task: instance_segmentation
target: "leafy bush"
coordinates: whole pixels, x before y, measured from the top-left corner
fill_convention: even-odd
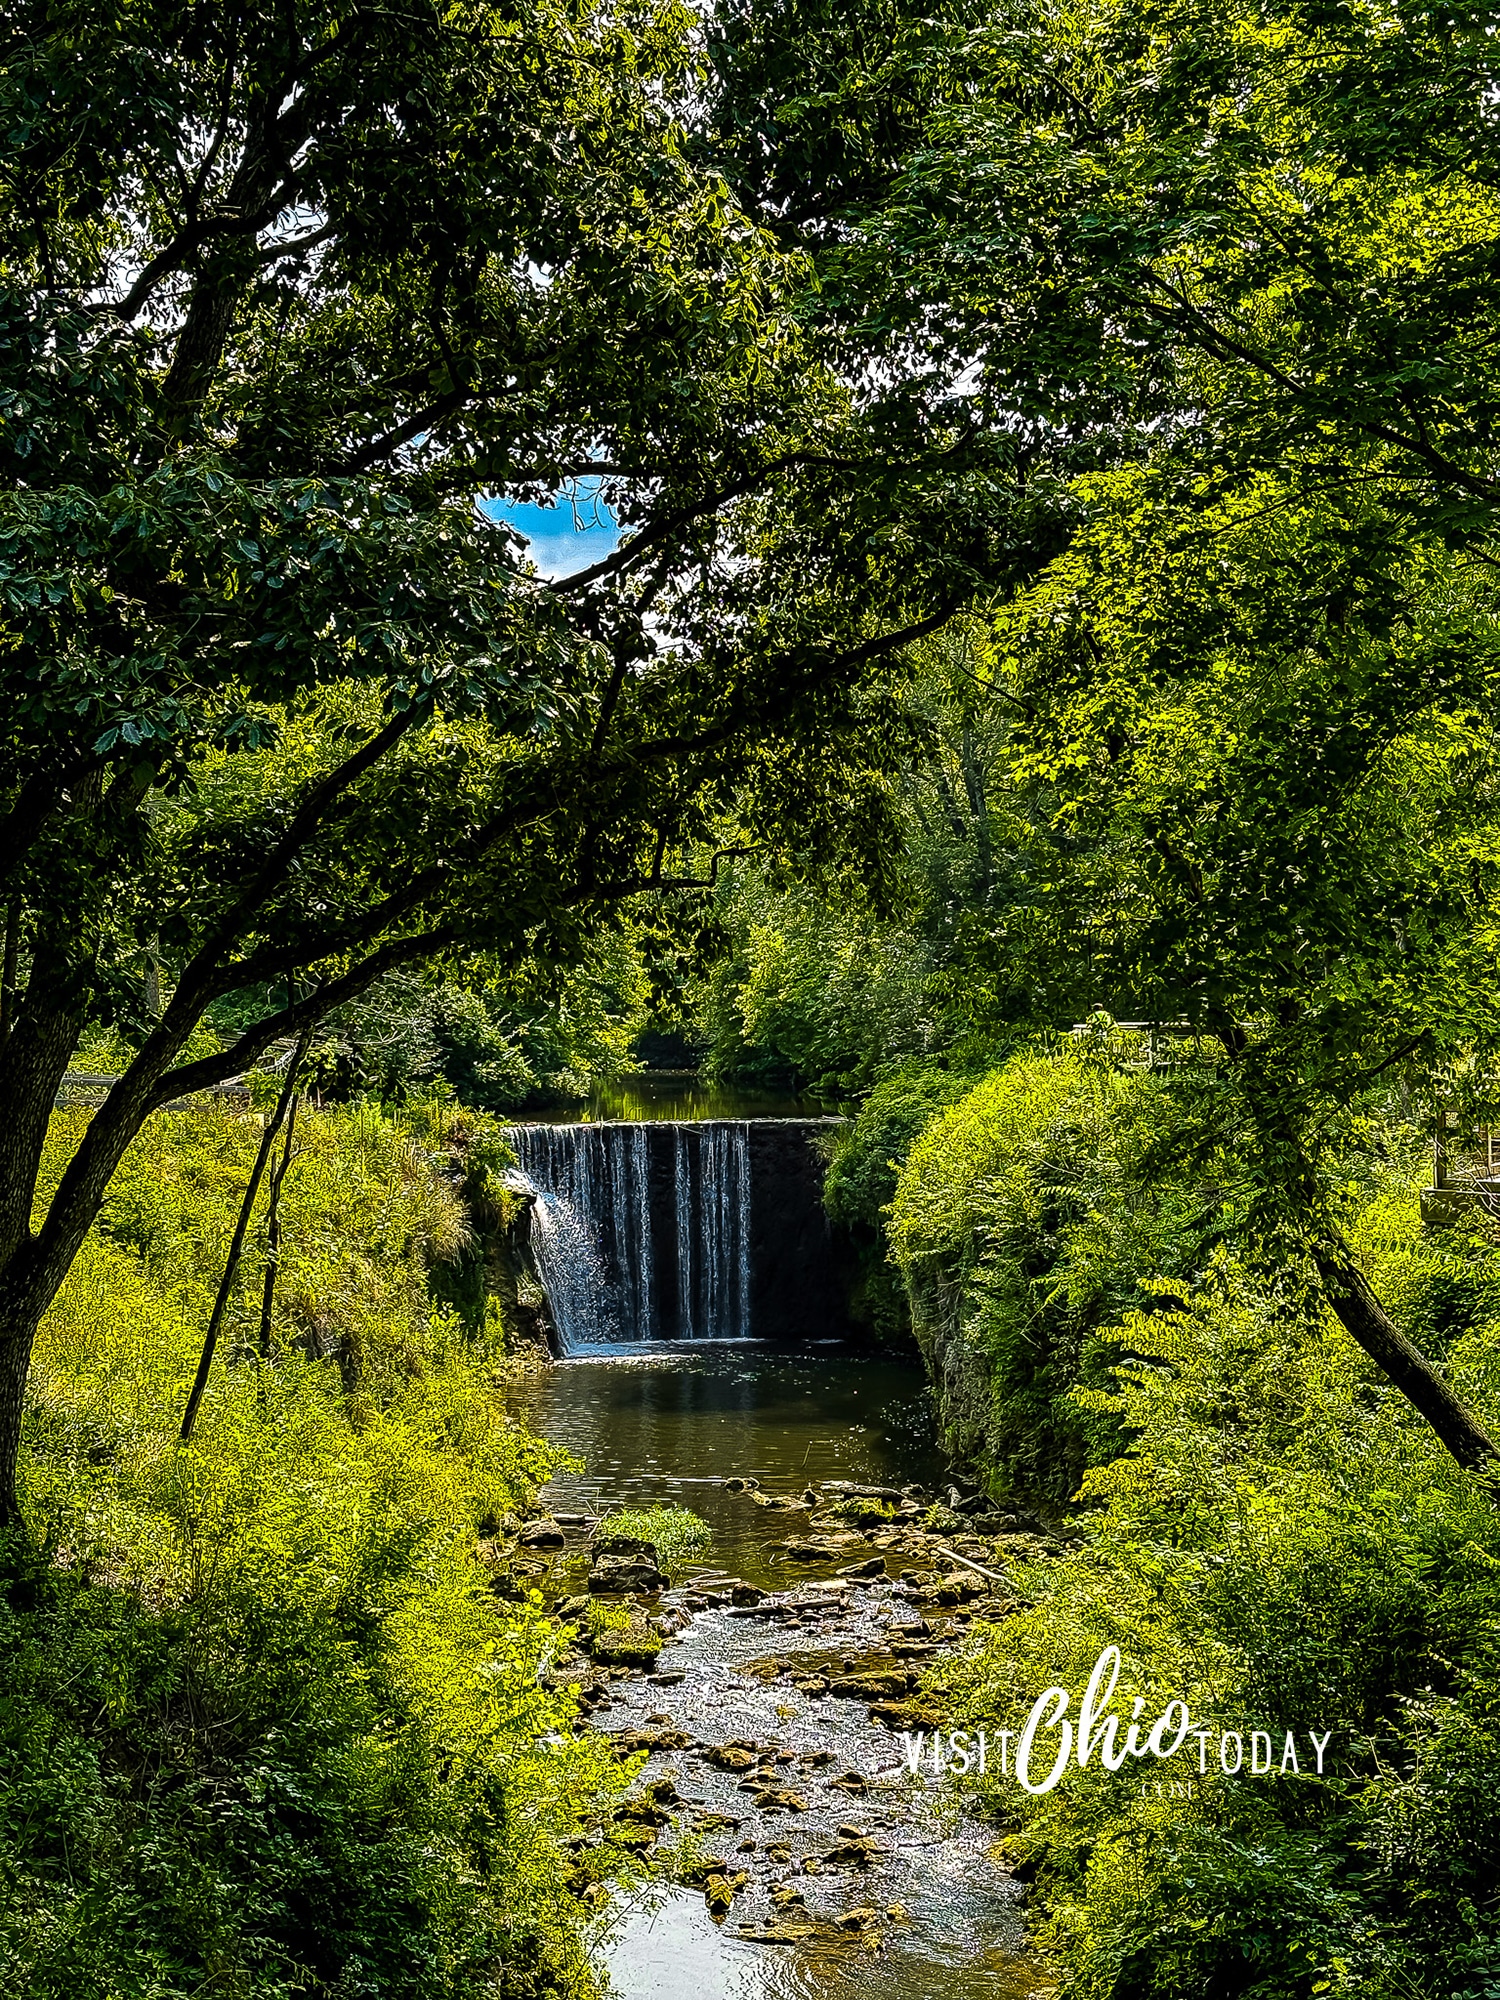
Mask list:
[[[259,1285],[247,1280],[189,1447],[175,1433],[258,1123],[216,1108],[159,1117],[141,1136],[41,1333],[33,1373],[24,1475],[31,1544],[8,1551],[0,1621],[0,1985],[26,2000],[174,1999],[214,1990],[258,2000],[300,1995],[458,2000],[593,1990],[564,1881],[563,1843],[621,1780],[598,1740],[571,1732],[572,1698],[544,1684],[555,1633],[536,1599],[514,1606],[496,1596],[475,1557],[476,1525],[487,1515],[523,1506],[563,1457],[510,1422],[500,1394],[501,1362],[430,1305],[425,1267],[463,1241],[463,1216],[440,1161],[403,1126],[364,1109],[306,1115],[283,1198],[283,1303],[272,1366],[251,1359]]]
[[[974,1463],[995,1491],[1058,1504],[1069,1500],[1086,1466],[1113,1456],[1120,1434],[1110,1413],[1080,1406],[1071,1393],[1078,1383],[1103,1384],[1110,1355],[1111,1328],[1156,1278],[1195,1269],[1205,1250],[1212,1207],[1185,1177],[1138,1169],[1156,1141],[1157,1090],[1138,1037],[1068,1038],[1016,1055],[924,1125],[901,1171],[889,1209],[891,1244],[905,1283],[915,1332],[930,1362],[949,1449]]]
[[[1492,2000],[1499,1991],[1500,1754],[1500,1514],[1480,1483],[1462,1472],[1338,1327],[1283,1278],[1275,1289],[1253,1283],[1221,1252],[1170,1312],[1134,1313],[1122,1322],[1112,1387],[1078,1392],[1132,1440],[1123,1456],[1086,1474],[1083,1546],[1019,1573],[1027,1609],[978,1635],[968,1655],[938,1676],[953,1713],[967,1725],[1014,1729],[1046,1686],[1081,1690],[1102,1647],[1117,1644],[1125,1664],[1115,1707],[1126,1716],[1137,1693],[1153,1718],[1171,1697],[1187,1699],[1198,1722],[1239,1731],[1332,1730],[1326,1770],[1272,1779],[1199,1771],[1197,1758],[1147,1770],[1192,1779],[1192,1797],[1156,1797],[1132,1759],[1119,1774],[1072,1770],[1054,1792],[1034,1798],[992,1772],[981,1795],[1030,1875],[1038,1940],[1056,1963],[1068,2000],[1311,2000],[1318,1994],[1373,2000]],[[1459,1251],[1421,1238],[1411,1187],[1386,1187],[1364,1206],[1363,1226],[1382,1243],[1387,1272],[1454,1266]],[[1500,1317],[1456,1335],[1449,1359],[1457,1387],[1492,1425],[1500,1415]],[[1470,1244],[1467,1296],[1488,1296],[1495,1251]]]
[[[644,1509],[619,1509],[600,1521],[598,1532],[602,1535],[620,1535],[647,1541],[655,1547],[662,1572],[675,1581],[706,1553],[712,1542],[712,1529],[708,1523],[689,1510],[670,1506],[655,1505]]]
[[[836,1142],[825,1180],[823,1203],[831,1220],[845,1230],[855,1249],[857,1274],[851,1302],[853,1315],[882,1341],[911,1331],[905,1291],[889,1254],[885,1223],[900,1171],[915,1141],[937,1114],[972,1088],[973,1076],[925,1063],[910,1065],[876,1085],[862,1103],[857,1116]]]

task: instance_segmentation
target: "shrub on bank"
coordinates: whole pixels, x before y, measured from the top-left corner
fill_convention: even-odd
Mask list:
[[[1013,1057],[928,1121],[910,1148],[889,1205],[889,1239],[903,1279],[915,1332],[933,1375],[946,1443],[955,1456],[974,1465],[995,1494],[1058,1506],[1070,1498],[1086,1466],[1113,1456],[1121,1435],[1111,1412],[1081,1406],[1071,1394],[1077,1385],[1106,1382],[1114,1325],[1143,1299],[1142,1286],[1193,1269],[1205,1253],[1213,1206],[1185,1176],[1138,1168],[1154,1137],[1158,1092],[1139,1037],[1115,1033],[1102,1038],[1064,1038]]]
[[[252,1253],[191,1445],[175,1434],[259,1127],[214,1107],[157,1118],[141,1136],[41,1333],[33,1371],[24,1474],[31,1546],[10,1550],[0,1620],[0,1987],[28,2000],[198,1995],[456,2000],[590,1991],[560,1846],[620,1783],[614,1761],[593,1737],[571,1734],[571,1699],[542,1685],[555,1633],[536,1603],[508,1605],[490,1591],[474,1553],[477,1524],[525,1503],[559,1456],[508,1420],[500,1391],[502,1360],[429,1302],[426,1267],[463,1242],[464,1218],[440,1163],[408,1129],[363,1108],[304,1116],[283,1197],[284,1255],[271,1365],[258,1362],[260,1258]]]
[[[1491,2000],[1500,1990],[1500,1926],[1492,1894],[1500,1872],[1500,1513],[1331,1319],[1283,1286],[1272,1296],[1221,1255],[1163,1311],[1124,1317],[1111,1385],[1076,1396],[1131,1441],[1120,1457],[1085,1473],[1082,1545],[1018,1574],[1027,1609],[976,1634],[967,1656],[940,1673],[932,1695],[962,1727],[1017,1731],[1045,1688],[1069,1688],[1073,1716],[1100,1650],[1118,1646],[1123,1666],[1114,1708],[1128,1720],[1139,1695],[1146,1727],[1175,1698],[1212,1734],[1167,1762],[1127,1757],[1118,1773],[1072,1767],[1053,1790],[1033,1797],[992,1767],[980,1795],[1029,1879],[1036,1937],[1057,1968],[1067,2000],[1315,2000]],[[1423,1237],[1411,1187],[1389,1183],[1366,1201],[1359,1234],[1378,1277],[1488,1300],[1497,1264],[1492,1246]],[[1476,1312],[1454,1337],[1448,1356],[1456,1387],[1491,1428],[1500,1420],[1500,1316]],[[1272,1772],[1249,1769],[1253,1730],[1273,1745]],[[1245,1745],[1244,1768],[1219,1752],[1225,1730]],[[1308,1731],[1328,1738],[1320,1776]],[[1286,1764],[1286,1731],[1301,1749],[1295,1769]]]
[[[905,1288],[890,1255],[885,1221],[899,1175],[913,1144],[934,1117],[973,1087],[973,1075],[930,1063],[910,1064],[875,1086],[862,1103],[857,1116],[836,1141],[824,1185],[824,1206],[831,1220],[844,1230],[855,1252],[856,1274],[851,1303],[853,1317],[882,1342],[898,1339],[912,1330]]]

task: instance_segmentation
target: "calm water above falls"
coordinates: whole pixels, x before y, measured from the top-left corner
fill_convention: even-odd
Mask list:
[[[735,1779],[684,1753],[651,1758],[645,1777],[672,1776],[684,1797],[739,1819],[725,1852],[750,1835],[752,1882],[726,1925],[715,1925],[699,1892],[659,1884],[614,1915],[600,1946],[618,2000],[1017,2000],[1045,1989],[1024,1952],[1018,1890],[988,1859],[994,1833],[963,1818],[945,1787],[902,1770],[899,1742],[854,1702],[805,1694],[754,1671],[766,1655],[807,1657],[810,1668],[887,1647],[900,1612],[885,1582],[857,1592],[840,1616],[768,1627],[719,1609],[702,1610],[660,1656],[659,1669],[681,1681],[626,1680],[593,1721],[606,1730],[670,1719],[703,1743],[743,1738],[835,1754],[835,1766],[868,1772],[874,1788],[857,1802],[815,1778],[804,1782],[806,1813],[759,1822]],[[790,1567],[780,1546],[803,1517],[765,1512],[721,1483],[728,1475],[755,1476],[768,1492],[794,1492],[811,1478],[932,1487],[946,1474],[918,1364],[828,1345],[783,1351],[751,1345],[563,1363],[513,1386],[515,1414],[588,1462],[544,1490],[543,1503],[565,1513],[661,1502],[689,1506],[715,1529],[705,1580],[727,1573],[784,1594],[830,1568]],[[817,1937],[794,1946],[757,1944],[733,1934],[739,1916],[765,1922],[767,1885],[766,1843],[785,1838],[797,1853],[829,1844],[849,1819],[869,1828],[889,1849],[876,1877],[798,1877],[821,1924]],[[901,1902],[911,1922],[889,1927],[876,1954],[831,1930],[826,1920],[859,1899]]]
[[[809,1096],[741,1088],[707,1081],[693,1071],[649,1071],[597,1088],[575,1114],[583,1122],[688,1121],[818,1117],[839,1111],[839,1106]]]

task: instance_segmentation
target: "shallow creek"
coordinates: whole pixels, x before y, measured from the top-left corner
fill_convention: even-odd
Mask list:
[[[686,1839],[735,1886],[732,1906],[715,1918],[701,1889],[658,1882],[602,1919],[599,1949],[620,2000],[1018,2000],[1050,1990],[1025,1950],[1020,1890],[993,1857],[994,1833],[963,1817],[946,1782],[906,1767],[900,1712],[872,1716],[878,1693],[907,1694],[935,1651],[958,1644],[971,1611],[932,1599],[941,1579],[961,1574],[987,1592],[985,1580],[938,1557],[933,1542],[904,1523],[855,1525],[797,1508],[767,1508],[726,1480],[757,1480],[761,1495],[789,1502],[831,1480],[941,1493],[948,1484],[918,1367],[829,1346],[783,1354],[752,1344],[563,1362],[515,1385],[515,1414],[586,1461],[585,1472],[557,1478],[540,1496],[550,1513],[590,1515],[657,1502],[689,1507],[712,1524],[715,1545],[693,1574],[653,1602],[677,1626],[652,1670],[594,1678],[593,1727],[687,1740],[653,1748],[634,1792],[657,1786],[671,1815],[654,1833],[661,1850]],[[521,1551],[548,1596],[583,1590],[588,1531],[575,1527],[561,1552]],[[1005,1534],[974,1535],[957,1524],[945,1540],[989,1565],[1004,1561]],[[835,1544],[822,1560],[795,1559],[784,1545],[813,1537]],[[888,1684],[856,1699],[833,1688],[872,1677]],[[761,1601],[732,1603],[729,1582],[751,1584]],[[878,1567],[878,1575],[841,1579],[841,1570]]]

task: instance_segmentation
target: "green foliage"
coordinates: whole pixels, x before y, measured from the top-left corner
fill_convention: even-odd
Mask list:
[[[882,923],[866,910],[837,906],[807,888],[776,889],[759,871],[737,868],[717,898],[716,913],[727,944],[697,1000],[695,1026],[706,1047],[705,1065],[714,1076],[773,1081],[836,1096],[867,1086],[881,1067],[924,1048],[932,1033],[924,1009],[929,962],[923,944],[904,927]]]
[[[912,1065],[877,1084],[863,1100],[852,1124],[840,1137],[829,1166],[824,1195],[832,1218],[848,1227],[876,1228],[895,1194],[898,1177],[914,1143],[938,1113],[972,1090],[974,1075],[930,1065]]]
[[[836,1500],[824,1511],[829,1518],[861,1526],[882,1524],[896,1518],[899,1510],[894,1502],[867,1497],[845,1496]]]
[[[1104,1378],[1112,1326],[1156,1278],[1194,1269],[1217,1221],[1202,1193],[1161,1171],[1145,1180],[1137,1165],[1155,1135],[1160,1088],[1142,1037],[1105,1034],[1054,1040],[1046,1049],[1018,1054],[929,1121],[912,1144],[889,1207],[891,1247],[906,1285],[914,1329],[940,1388],[940,1408],[950,1449],[974,1462],[997,1492],[1061,1503],[1071,1496],[1086,1465],[1111,1456],[1119,1444],[1114,1424],[1079,1406],[1071,1391]]]
[[[1012,720],[988,622],[964,617],[908,650],[900,693],[904,730],[885,771],[891,827],[878,852],[854,871],[829,866],[832,856],[803,855],[801,882],[748,863],[727,875],[715,903],[718,955],[685,1004],[711,1069],[719,1074],[776,1076],[836,1097],[865,1091],[894,1069],[938,1056],[962,1064],[1007,1032],[1021,1005],[996,971],[989,945],[995,913],[1016,901],[1015,865],[1021,837],[1005,792]],[[972,979],[975,951],[985,960],[982,991]]]
[[[946,1683],[974,1721],[1013,1729],[1045,1686],[1081,1688],[1102,1645],[1116,1643],[1151,1714],[1172,1695],[1233,1728],[1285,1723],[1336,1731],[1336,1769],[1268,1785],[1211,1775],[1185,1800],[1092,1772],[1031,1805],[992,1781],[989,1803],[1036,1874],[1040,1931],[1074,2000],[1454,2000],[1499,1994],[1494,1494],[1440,1455],[1397,1392],[1331,1323],[1324,1299],[1371,1353],[1393,1352],[1385,1317],[1350,1282],[1351,1260],[1442,1372],[1391,1361],[1462,1463],[1483,1462],[1463,1405],[1494,1426],[1500,1384],[1493,1245],[1419,1232],[1407,1164],[1416,1133],[1371,1130],[1370,1089],[1398,1086],[1410,1128],[1451,1107],[1463,1129],[1494,1121],[1500,1028],[1496,999],[1496,297],[1492,19],[1483,12],[1188,5],[1011,10],[891,39],[890,104],[865,66],[862,10],[845,37],[801,7],[815,84],[786,114],[805,149],[861,85],[875,94],[901,200],[880,203],[862,135],[830,141],[857,160],[821,271],[848,277],[935,367],[963,366],[977,422],[1005,410],[1019,444],[1064,437],[1039,575],[999,604],[966,703],[902,693],[948,740],[909,786],[927,810],[903,823],[905,874],[943,880],[942,777],[953,800],[954,911],[945,930],[916,895],[900,917],[929,956],[934,1048],[1015,1026],[1058,1029],[1104,1006],[1191,1030],[1149,1073],[1122,1048],[1091,1072],[1087,1050],[1027,1052],[923,1129],[897,1183],[890,1227],[954,1440],[1007,1482],[1062,1498],[1083,1477],[1085,1546],[1023,1573],[1027,1606]],[[961,793],[962,719],[976,726],[976,792]],[[767,99],[791,87],[770,58],[754,72]]]
[[[598,1533],[633,1537],[649,1542],[656,1548],[660,1567],[670,1580],[676,1581],[704,1556],[712,1542],[712,1530],[709,1524],[690,1510],[657,1504],[647,1508],[629,1508],[617,1510],[600,1521]]]
[[[418,1075],[430,1043],[475,1100],[500,1105],[526,1086],[572,1093],[625,1055],[634,967],[599,946],[630,902],[710,890],[726,852],[786,855],[795,839],[847,873],[877,864],[892,805],[882,763],[905,732],[891,693],[904,647],[992,583],[1035,570],[1031,527],[1049,512],[1047,481],[1017,467],[1009,427],[976,435],[965,404],[862,313],[824,307],[815,239],[759,205],[743,166],[763,157],[765,128],[719,117],[738,57],[690,6],[630,9],[413,0],[396,10],[299,0],[269,11],[21,0],[0,78],[0,644],[10,692],[0,733],[0,896],[8,971],[0,1123],[16,1128],[15,1170],[0,1187],[0,1518],[14,1515],[15,1422],[31,1340],[116,1165],[151,1111],[232,1075],[397,972],[427,966],[500,995],[489,1022],[448,997],[423,1022],[389,1022],[395,1071]],[[30,1245],[31,1177],[54,1088],[87,1020],[113,1025],[134,1055]],[[574,499],[609,513],[621,546],[568,578],[542,576],[507,517]],[[235,1036],[195,1057],[191,1037],[211,1009],[248,1000]]]
[[[1392,1167],[1373,1184],[1367,1184],[1350,1232],[1353,1245],[1378,1292],[1399,1325],[1424,1352],[1446,1359],[1460,1342],[1467,1345],[1500,1322],[1500,1270],[1491,1252],[1494,1219],[1475,1209],[1466,1230],[1421,1228],[1416,1187],[1418,1176],[1425,1178],[1430,1164],[1426,1147],[1421,1145],[1398,1149]],[[1383,1125],[1378,1132],[1383,1141],[1391,1129]]]
[[[874,1086],[864,1099],[853,1122],[837,1139],[824,1183],[824,1202],[829,1218],[842,1228],[855,1246],[858,1273],[851,1303],[855,1315],[878,1339],[891,1340],[910,1330],[906,1293],[888,1252],[885,1212],[895,1193],[898,1175],[915,1141],[935,1115],[971,1088],[972,1077],[930,1064],[911,1064]]]
[[[600,1596],[591,1597],[585,1615],[585,1627],[591,1637],[596,1637],[606,1632],[628,1630],[632,1622],[632,1609],[629,1605]]]
[[[347,1382],[379,1395],[394,1378],[421,1372],[455,1337],[431,1311],[427,1282],[432,1268],[456,1258],[468,1245],[471,1224],[447,1173],[448,1157],[422,1144],[410,1128],[366,1105],[299,1118],[296,1154],[281,1191],[283,1233],[274,1339],[277,1351],[337,1359]],[[150,1315],[184,1367],[193,1342],[192,1314],[205,1320],[260,1135],[260,1119],[215,1102],[197,1110],[161,1114],[142,1130],[105,1197],[96,1234],[104,1245],[127,1246],[177,1305],[177,1318]],[[86,1378],[107,1396],[114,1357],[91,1343],[92,1318],[131,1276],[90,1239],[53,1307],[47,1340],[68,1342],[80,1371],[67,1391],[75,1406]],[[246,1280],[232,1302],[224,1333],[233,1351],[256,1345],[260,1287]],[[86,1114],[58,1113],[40,1182],[39,1201],[46,1200]],[[138,1364],[145,1367],[148,1348],[144,1325],[138,1343]],[[41,1372],[33,1392],[45,1398],[48,1376]]]
[[[992,1777],[983,1796],[1035,1878],[1039,1937],[1076,2000],[1185,2000],[1216,1991],[1282,2000],[1334,1993],[1369,2000],[1488,2000],[1500,1981],[1500,1943],[1491,1890],[1500,1856],[1500,1791],[1493,1782],[1500,1675],[1492,1636],[1500,1609],[1500,1522],[1486,1492],[1459,1470],[1310,1294],[1254,1283],[1220,1251],[1197,1285],[1182,1285],[1174,1311],[1130,1314],[1120,1323],[1113,1386],[1078,1393],[1132,1440],[1123,1456],[1086,1474],[1083,1546],[1018,1574],[1027,1609],[984,1632],[942,1685],[967,1723],[1016,1728],[1045,1686],[1063,1684],[1078,1698],[1101,1648],[1118,1644],[1125,1662],[1116,1709],[1139,1693],[1151,1718],[1176,1697],[1213,1728],[1334,1731],[1322,1780],[1303,1749],[1301,1776],[1252,1779],[1199,1772],[1196,1749],[1143,1775],[1192,1780],[1192,1795],[1156,1797],[1133,1759],[1113,1778],[1094,1764],[1038,1799]],[[1464,1273],[1468,1298],[1492,1298],[1497,1256],[1491,1242],[1435,1248],[1420,1235],[1411,1185],[1388,1175],[1362,1204],[1361,1242],[1379,1246],[1381,1281],[1394,1286],[1398,1271]],[[1453,1340],[1449,1362],[1459,1389],[1490,1422],[1500,1413],[1500,1315],[1489,1305]]]
[[[1192,1022],[1236,1057],[1181,1070],[1183,1135],[1236,1129],[1230,1185],[1269,1265],[1308,1254],[1337,1265],[1336,1165],[1350,1108],[1371,1077],[1401,1066],[1427,1087],[1481,1051],[1491,1072],[1500,1036],[1493,981],[1496,607],[1489,553],[1500,495],[1488,457],[1496,407],[1494,272],[1500,248],[1491,159],[1488,32],[1479,14],[1333,17],[1190,1],[1143,35],[1137,11],[1117,6],[993,19],[955,36],[900,182],[909,205],[845,239],[862,269],[889,260],[891,308],[914,330],[935,315],[973,370],[974,394],[1044,412],[1098,454],[1072,471],[1067,539],[1032,585],[1001,605],[975,673],[982,696],[1007,715],[991,787],[1007,801],[1001,888],[963,916],[967,972],[943,991],[948,1006],[1066,1023],[1101,1000],[1122,1016]]]
[[[310,1070],[323,1093],[345,1098],[366,1092],[397,1103],[414,1092],[448,1089],[465,1105],[496,1113],[584,1097],[596,1083],[611,1080],[631,1068],[631,1047],[645,1019],[645,982],[631,938],[621,932],[608,932],[584,945],[577,961],[480,983],[434,982],[413,972],[392,973],[328,1021],[311,1050]]]
[[[523,1504],[564,1459],[505,1415],[496,1360],[429,1304],[426,1267],[461,1244],[464,1222],[443,1155],[368,1108],[304,1113],[282,1199],[283,1264],[273,1367],[249,1358],[258,1283],[237,1303],[191,1446],[177,1445],[176,1428],[258,1129],[257,1120],[218,1107],[157,1117],[140,1136],[42,1329],[33,1370],[22,1477],[35,1548],[12,1547],[0,1632],[6,1667],[0,1698],[0,1959],[6,1990],[30,2000],[110,2000],[125,1992],[187,1998],[212,1984],[254,2000],[296,1995],[528,1996],[593,1990],[569,1907],[559,1894],[560,1844],[621,1782],[602,1746],[571,1732],[572,1702],[542,1683],[556,1637],[537,1600],[513,1606],[492,1593],[474,1554],[477,1523]],[[80,1114],[57,1114],[45,1180],[66,1162]]]

